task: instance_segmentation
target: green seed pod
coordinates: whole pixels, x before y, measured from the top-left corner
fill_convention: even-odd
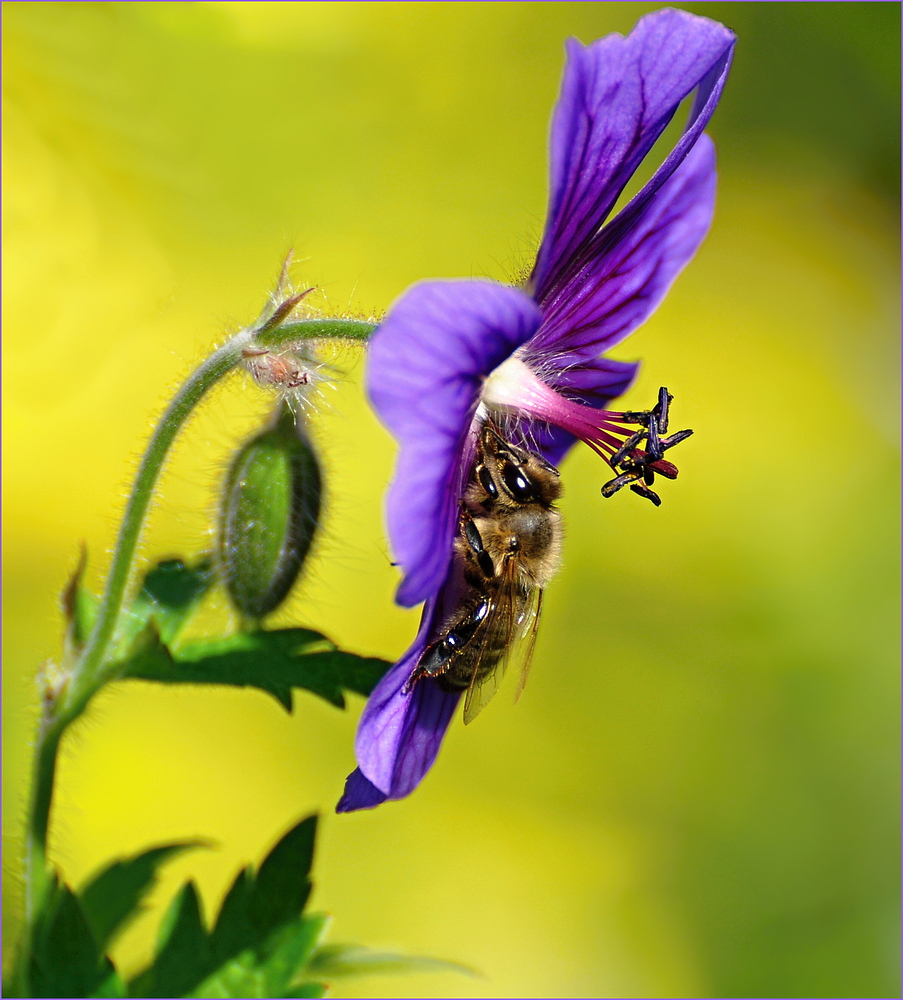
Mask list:
[[[268,428],[244,444],[233,459],[227,476],[220,518],[220,557],[223,577],[231,602],[245,619],[257,620],[275,610],[286,597],[298,576],[318,525],[321,497],[321,475],[315,452],[288,405],[282,402]]]

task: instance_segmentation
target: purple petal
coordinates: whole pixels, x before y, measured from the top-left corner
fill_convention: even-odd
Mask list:
[[[411,647],[380,681],[367,702],[358,727],[355,748],[359,768],[349,776],[344,794],[337,809],[341,811],[370,808],[386,800],[403,798],[415,789],[434,762],[461,694],[444,692],[433,679],[421,679],[407,692],[405,686],[426,647],[441,634],[443,624],[459,603],[465,586],[460,569],[455,567],[436,598],[425,604],[417,637]]]
[[[413,791],[433,764],[460,696],[443,691],[434,680],[424,679],[417,682],[411,690],[405,691],[405,686],[428,643],[423,639],[418,639],[401,659],[380,682],[368,700],[360,721],[355,746],[359,767],[368,780],[389,798],[401,798]]]
[[[553,385],[557,390],[563,390],[566,395],[598,408],[604,407],[613,399],[625,393],[633,383],[639,368],[639,362],[626,362],[604,357],[599,357],[568,365],[556,373]]]
[[[627,38],[614,33],[585,47],[572,38],[568,43],[568,60],[552,126],[550,203],[545,232],[532,278],[537,300],[543,303],[550,292],[568,282],[568,274],[586,265],[587,246],[604,222],[625,185],[664,130],[685,96],[699,88],[683,135],[643,192],[649,199],[684,159],[710,119],[724,86],[735,40],[733,33],[716,22],[680,10],[664,9],[643,17]]]
[[[550,295],[544,304],[544,324],[530,345],[530,352],[540,358],[587,361],[614,345],[643,323],[659,304],[675,279],[694,255],[709,229],[714,208],[715,186],[715,150],[710,138],[704,134],[671,177],[648,200],[642,191],[590,244],[592,254],[581,270]]]
[[[388,797],[373,785],[358,768],[351,773],[346,780],[343,794],[336,808],[336,813],[342,813],[372,808],[385,802]]]
[[[485,280],[429,281],[413,286],[398,300],[371,340],[368,352],[367,388],[374,407],[401,447],[387,506],[388,529],[394,553],[405,574],[396,597],[399,604],[412,607],[436,593],[445,577],[450,563],[470,429],[483,379],[538,330],[541,318],[537,305],[522,291]]]

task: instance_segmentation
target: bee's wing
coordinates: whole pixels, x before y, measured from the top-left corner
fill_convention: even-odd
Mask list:
[[[510,577],[503,577],[489,613],[473,641],[479,646],[475,669],[466,695],[464,709],[464,724],[470,723],[497,692],[509,662],[519,659],[522,665],[517,696],[524,686],[532,657],[541,602],[541,592],[535,589],[525,596],[516,586],[513,574],[516,570],[512,564]],[[480,664],[485,663],[487,656],[496,658],[496,664],[488,671],[480,671]]]
[[[520,698],[527,681],[532,664],[542,607],[543,591],[537,588],[533,593],[532,598],[525,609],[524,614],[529,616],[523,627],[524,647],[521,655],[520,674],[515,695],[515,702]]]

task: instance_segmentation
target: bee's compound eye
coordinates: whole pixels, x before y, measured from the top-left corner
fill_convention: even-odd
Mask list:
[[[532,498],[533,494],[533,485],[520,469],[511,462],[506,462],[503,468],[502,473],[504,484],[515,500],[523,502]]]
[[[480,466],[477,475],[479,482],[487,494],[492,498],[496,498],[498,494],[497,488],[492,479],[490,472],[486,466]]]

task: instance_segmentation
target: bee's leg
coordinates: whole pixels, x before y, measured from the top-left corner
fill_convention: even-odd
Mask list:
[[[405,684],[403,690],[406,693],[412,690],[416,683],[423,677],[435,677],[439,676],[448,670],[452,658],[456,651],[453,644],[448,641],[450,636],[446,636],[427,648],[408,680]]]
[[[469,512],[463,510],[462,514],[463,532],[464,538],[475,558],[480,569],[487,578],[492,578],[496,575],[493,561],[490,555],[485,549],[482,537]]]
[[[498,496],[498,491],[492,478],[491,474],[485,464],[479,464],[475,470],[475,477],[480,484],[487,495],[487,499],[482,505],[489,510]]]
[[[440,638],[427,648],[402,690],[408,693],[422,677],[441,677],[449,671],[454,657],[459,654],[475,634],[480,625],[486,618],[490,610],[490,602],[486,599],[481,599],[464,617],[455,624]]]

